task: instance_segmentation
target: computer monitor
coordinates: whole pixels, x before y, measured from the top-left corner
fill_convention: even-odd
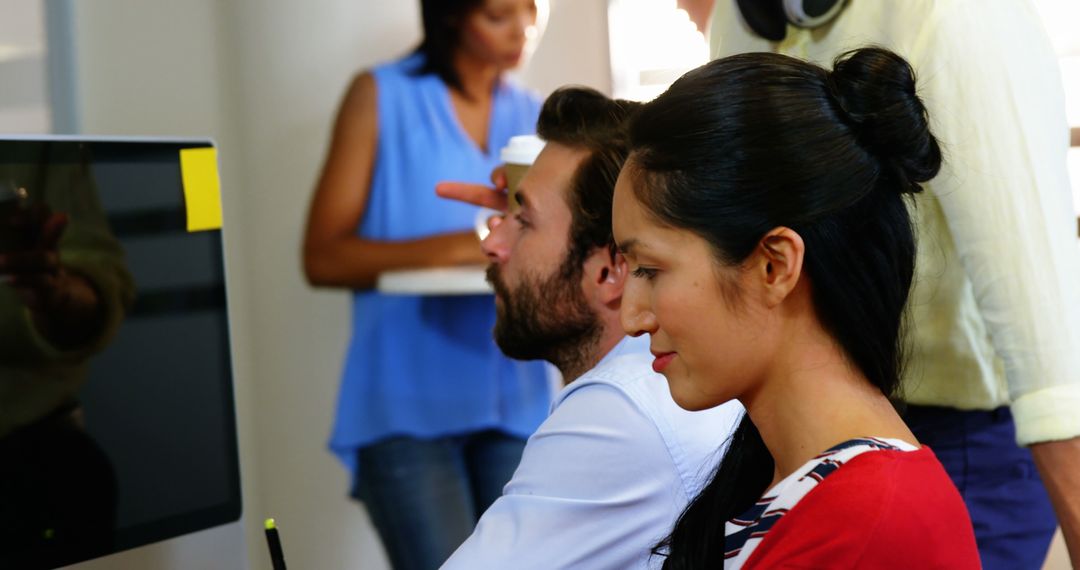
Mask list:
[[[216,194],[216,162],[212,141],[58,137],[0,138],[0,568],[49,568],[89,559],[237,520],[242,513],[222,241],[219,198]]]

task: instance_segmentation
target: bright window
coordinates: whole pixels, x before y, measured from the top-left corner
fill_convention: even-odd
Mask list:
[[[649,100],[660,94],[676,79],[684,73],[707,62],[709,57],[708,44],[684,10],[676,8],[676,0],[611,0],[608,9],[610,52],[614,97],[642,101]]]

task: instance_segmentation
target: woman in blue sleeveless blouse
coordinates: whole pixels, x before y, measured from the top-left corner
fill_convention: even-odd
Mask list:
[[[534,0],[422,0],[425,39],[413,54],[357,76],[348,90],[339,111],[329,152],[311,205],[304,247],[304,271],[312,285],[353,289],[353,333],[348,348],[330,447],[354,475],[353,496],[364,502],[395,568],[434,568],[441,564],[465,538],[516,468],[524,442],[544,418],[551,398],[544,368],[538,363],[517,363],[502,357],[491,337],[495,308],[490,296],[420,296],[384,295],[371,290],[379,273],[387,270],[485,263],[473,227],[476,208],[436,197],[435,182],[448,179],[484,182],[498,162],[499,149],[514,135],[533,133],[539,106],[537,98],[502,79],[503,72],[517,65],[537,16]]]

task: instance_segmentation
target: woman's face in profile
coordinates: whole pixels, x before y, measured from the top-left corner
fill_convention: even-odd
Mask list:
[[[485,0],[463,20],[461,28],[461,38],[460,49],[469,55],[482,61],[495,65],[501,69],[509,69],[515,67],[521,63],[528,40],[536,34],[537,8],[535,0]]]
[[[738,292],[743,272],[739,269],[720,266],[708,242],[690,231],[661,224],[636,197],[633,188],[636,177],[624,168],[616,184],[613,206],[613,233],[620,250],[626,257],[631,274],[625,287],[621,308],[621,320],[626,333],[633,336],[649,333],[654,370],[667,377],[673,398],[679,406],[689,410],[706,409],[740,396],[750,389],[753,378],[758,377],[766,355],[757,346],[751,311],[743,303]]]

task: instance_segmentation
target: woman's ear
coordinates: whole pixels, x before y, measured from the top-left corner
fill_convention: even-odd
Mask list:
[[[784,301],[795,288],[801,276],[805,251],[805,244],[797,232],[785,227],[777,227],[766,234],[760,241],[752,263],[755,275],[763,293],[763,299],[768,307],[775,307]]]

